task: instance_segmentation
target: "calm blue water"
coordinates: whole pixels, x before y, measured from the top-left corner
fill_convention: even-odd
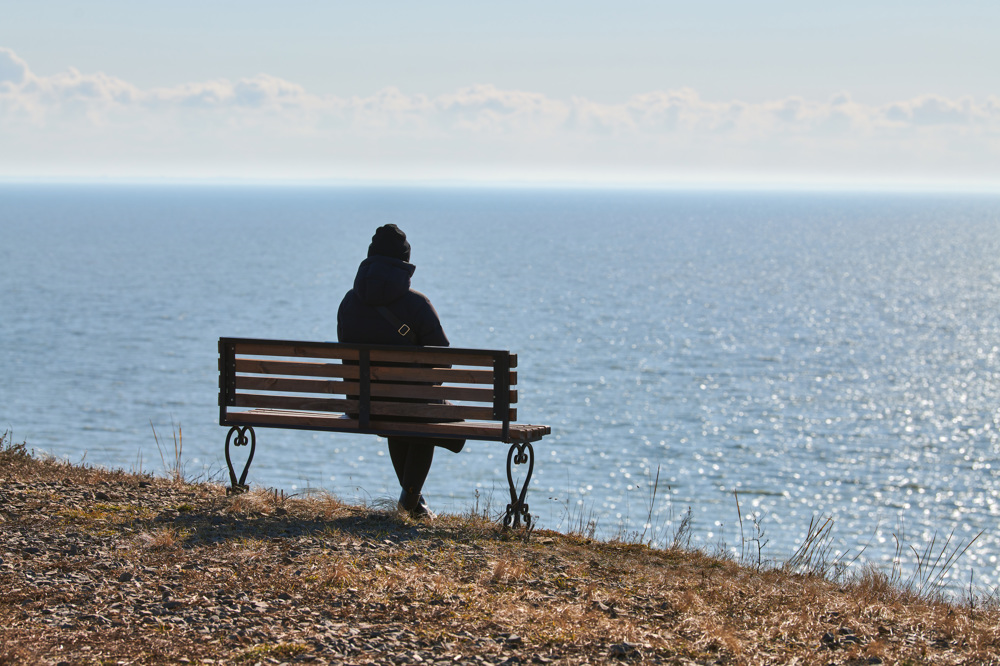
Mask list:
[[[187,475],[220,478],[225,430],[217,425],[217,340],[221,335],[332,341],[337,307],[377,225],[395,221],[407,232],[413,246],[414,286],[432,297],[454,346],[509,349],[519,354],[520,421],[552,424],[554,434],[537,445],[538,463],[528,500],[542,527],[567,530],[594,518],[602,535],[644,531],[656,472],[660,488],[646,538],[667,535],[690,506],[696,545],[740,544],[735,490],[745,516],[758,515],[766,532],[765,557],[784,558],[802,540],[812,517],[834,517],[834,550],[855,552],[870,541],[863,559],[886,564],[895,552],[894,533],[919,551],[934,534],[965,540],[986,530],[953,571],[952,588],[1000,584],[1000,432],[1000,198],[929,196],[546,191],[8,185],[0,187],[0,429],[38,450],[106,466],[163,471],[150,424],[172,452],[172,429],[181,427]],[[323,488],[347,499],[394,497],[395,483],[384,447],[371,438],[262,429],[250,482],[294,492]],[[459,512],[490,500],[497,509],[505,503],[504,448],[473,441],[461,455],[439,452],[425,492],[434,509]]]

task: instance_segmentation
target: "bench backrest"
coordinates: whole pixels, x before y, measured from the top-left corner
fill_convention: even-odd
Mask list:
[[[330,415],[343,415],[362,431],[380,431],[380,423],[415,421],[450,422],[497,422],[502,424],[501,437],[506,441],[510,423],[516,420],[516,356],[505,351],[426,347],[384,346],[337,343],[320,343],[230,338],[219,339],[220,425],[237,424],[239,413],[251,410],[280,410],[303,414],[301,423],[308,425],[308,413],[316,414],[316,428],[344,429],[330,423]]]

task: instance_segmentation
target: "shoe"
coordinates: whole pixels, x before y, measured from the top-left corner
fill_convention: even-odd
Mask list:
[[[398,503],[398,508],[403,511],[407,512],[411,517],[432,519],[436,516],[429,508],[421,493],[417,493],[415,499],[413,494],[409,493],[404,489],[401,493]]]
[[[417,505],[410,511],[411,515],[417,518],[429,519],[433,519],[437,516],[432,512],[421,494],[418,497]]]

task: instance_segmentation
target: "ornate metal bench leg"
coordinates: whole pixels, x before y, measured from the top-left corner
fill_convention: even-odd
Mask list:
[[[534,466],[534,457],[533,448],[530,442],[523,443],[513,443],[509,450],[507,458],[507,472],[511,501],[507,506],[504,521],[504,527],[519,527],[522,517],[526,528],[531,528],[531,518],[528,505],[524,502]],[[516,487],[513,478],[512,464],[519,464],[528,463],[527,473],[519,493]]]
[[[227,494],[239,494],[250,489],[245,483],[247,474],[255,453],[255,434],[253,428],[249,426],[233,426],[228,433],[226,438],[225,455],[232,485],[226,490]],[[230,443],[236,446],[244,446],[250,443],[250,451],[241,475],[238,480],[230,456]],[[236,435],[235,441],[232,440],[235,433]],[[249,431],[249,438],[246,436]]]

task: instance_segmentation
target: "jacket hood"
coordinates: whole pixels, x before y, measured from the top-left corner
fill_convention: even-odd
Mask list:
[[[353,286],[354,290],[364,304],[376,306],[389,304],[406,294],[410,289],[410,279],[414,272],[416,267],[412,264],[401,260],[380,255],[375,255],[364,260],[360,265]]]

